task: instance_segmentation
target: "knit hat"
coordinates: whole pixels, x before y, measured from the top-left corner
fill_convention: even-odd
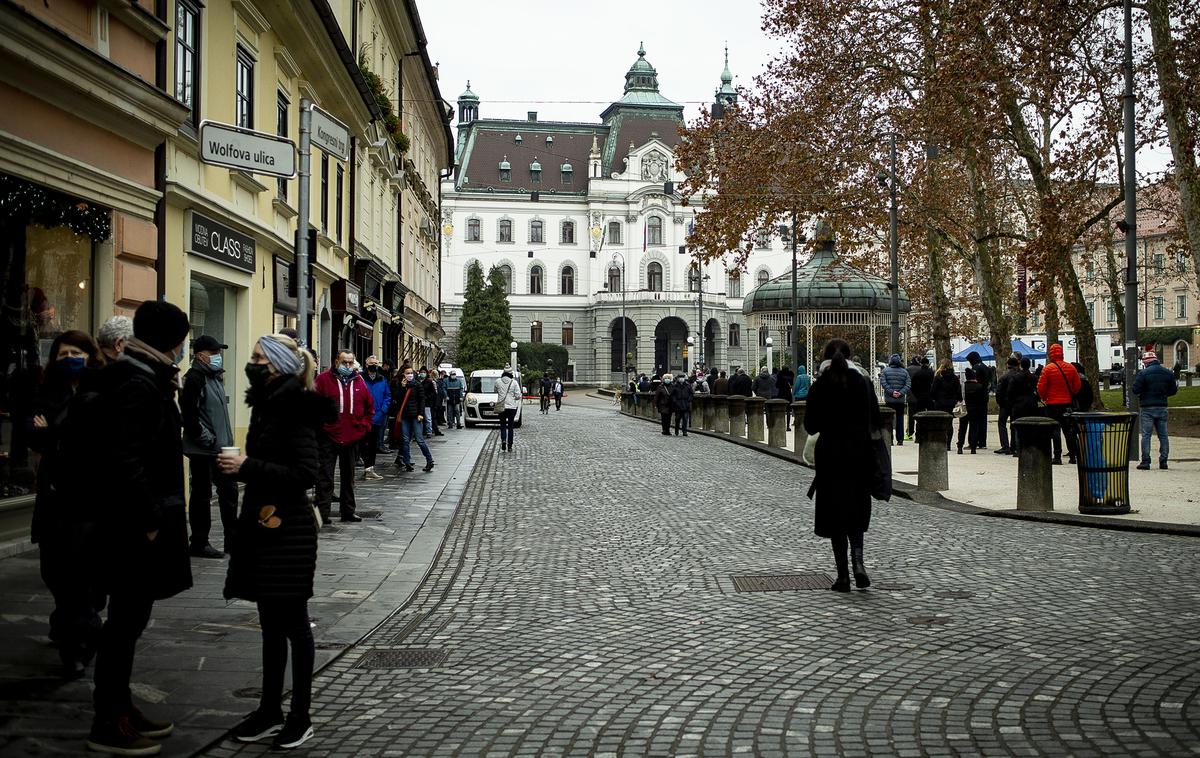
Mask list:
[[[1142,356],[1142,361],[1145,366],[1152,362],[1158,361],[1158,356],[1152,351],[1145,351]]]
[[[165,301],[145,301],[136,309],[133,321],[134,337],[164,353],[175,348],[184,342],[190,330],[189,318],[182,310],[173,304]]]

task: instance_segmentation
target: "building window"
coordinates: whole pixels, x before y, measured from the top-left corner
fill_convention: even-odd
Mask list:
[[[1106,303],[1106,322],[1111,325],[1115,323],[1116,319],[1116,312],[1114,300],[1108,300]]]
[[[698,292],[700,289],[700,273],[698,268],[694,263],[689,267],[688,274],[688,290],[691,292]]]
[[[498,224],[498,242],[505,243],[512,243],[512,221],[507,219],[501,219]]]
[[[608,291],[614,293],[620,291],[622,288],[621,277],[621,272],[619,268],[615,266],[609,268],[608,273]]]
[[[567,266],[562,269],[560,284],[560,293],[566,295],[571,295],[575,294],[574,279],[574,270],[572,266]]]
[[[472,218],[467,221],[466,241],[471,242],[481,242],[481,224],[480,220],[476,218]]]
[[[560,242],[563,244],[575,244],[575,223],[572,221],[565,221],[561,223]]]
[[[1094,303],[1088,302],[1086,305],[1088,316],[1089,322],[1094,323],[1095,319],[1094,307]]]
[[[506,264],[497,267],[504,279],[504,292],[507,294],[511,294],[513,290],[512,285],[512,270],[510,266]]]
[[[198,68],[198,38],[199,34],[198,19],[199,13],[197,7],[188,0],[178,0],[175,29],[175,78],[174,95],[176,99],[196,112],[196,83]]]
[[[1182,319],[1186,318],[1187,308],[1187,298],[1186,294],[1179,294],[1177,297],[1177,318]]]
[[[1093,261],[1088,261],[1086,265],[1085,276],[1086,281],[1093,281],[1095,278],[1095,265]]]
[[[541,179],[541,167],[539,162],[535,159],[530,165],[530,175],[531,183],[540,183]]]
[[[343,211],[344,181],[344,167],[339,163],[336,168],[335,201],[335,238],[338,243],[342,242]]]
[[[573,167],[568,163],[564,163],[561,168],[561,185],[568,186],[572,185],[573,173]]]
[[[573,346],[573,322],[563,322],[562,327],[562,337],[561,344],[564,346]]]
[[[1040,314],[1036,311],[1031,314],[1030,319],[1030,324],[1032,328],[1038,328],[1040,324]]]
[[[742,287],[741,278],[739,272],[735,271],[729,274],[728,285],[728,296],[734,298],[738,298],[742,297]]]
[[[768,270],[762,268],[757,274],[757,284],[760,286],[769,282],[770,278],[770,274]]]
[[[1164,298],[1161,296],[1155,296],[1153,302],[1154,314],[1153,318],[1156,320],[1162,320],[1164,317],[1165,306],[1164,308]]]
[[[511,182],[511,164],[508,162],[506,154],[499,165],[499,180],[502,182]]]
[[[765,229],[758,231],[755,235],[755,248],[760,250],[765,249],[770,249],[770,231]]]
[[[740,325],[732,322],[729,326],[728,347],[740,347]]]
[[[607,242],[610,244],[621,244],[621,232],[622,228],[620,222],[616,221],[609,221],[607,228]]]
[[[647,267],[647,286],[649,290],[657,292],[662,291],[663,287],[663,268],[661,264],[657,262],[651,262]]]
[[[1153,256],[1153,266],[1156,273],[1163,273],[1165,266],[1164,254],[1161,252],[1156,252]]]
[[[329,217],[328,211],[329,187],[329,166],[328,155],[322,152],[321,157],[320,203],[320,221],[322,231],[327,234],[329,230],[329,225],[328,221]]]
[[[277,94],[277,113],[276,134],[287,139],[289,130],[289,102],[286,96],[282,91]],[[277,178],[277,197],[286,202],[288,198],[288,180],[283,178]]]
[[[647,220],[646,224],[647,244],[652,245],[663,245],[663,240],[662,219],[657,216],[650,216]]]
[[[530,343],[539,343],[543,342],[542,324],[540,321],[533,321],[530,326]]]
[[[254,71],[255,61],[245,49],[238,45],[236,49],[235,100],[235,125],[248,129],[253,129],[254,125],[253,120]]]
[[[543,294],[543,270],[541,266],[533,265],[530,270],[529,294]]]
[[[1183,273],[1186,269],[1186,255],[1182,252],[1176,254],[1176,263],[1177,271]]]
[[[544,243],[544,222],[540,220],[535,220],[530,222],[530,243]]]

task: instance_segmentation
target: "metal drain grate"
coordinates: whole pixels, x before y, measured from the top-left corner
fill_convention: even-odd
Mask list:
[[[907,619],[910,624],[919,625],[944,625],[949,623],[949,617],[945,616],[914,616]]]
[[[407,648],[403,649],[378,649],[367,651],[357,664],[356,668],[365,669],[393,669],[416,668],[430,668],[439,666],[444,663],[449,654],[444,650],[433,648]]]
[[[799,574],[734,576],[732,579],[736,592],[761,592],[807,590],[816,589],[828,589],[833,582],[827,574],[817,572],[797,573]]]

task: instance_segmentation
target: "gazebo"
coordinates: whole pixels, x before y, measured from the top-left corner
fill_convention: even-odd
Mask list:
[[[826,340],[839,336],[849,342],[868,370],[874,372],[872,363],[880,357],[879,348],[887,349],[890,330],[890,284],[886,279],[868,274],[844,263],[836,254],[833,233],[827,221],[820,221],[815,236],[817,248],[812,257],[796,269],[797,315],[797,332],[801,341],[799,356],[811,373],[814,367],[814,354],[822,349]],[[792,315],[792,271],[788,271],[753,289],[744,299],[743,306],[753,367],[757,368],[765,354],[765,338],[771,336],[774,343],[775,365],[790,361],[791,348],[789,333]],[[900,289],[898,295],[901,341],[904,345],[911,303],[904,290]]]

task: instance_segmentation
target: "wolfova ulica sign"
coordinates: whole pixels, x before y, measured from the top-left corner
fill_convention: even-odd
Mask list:
[[[191,252],[235,268],[250,272],[255,272],[256,252],[255,241],[250,237],[240,233],[201,214],[194,211],[191,214]]]

